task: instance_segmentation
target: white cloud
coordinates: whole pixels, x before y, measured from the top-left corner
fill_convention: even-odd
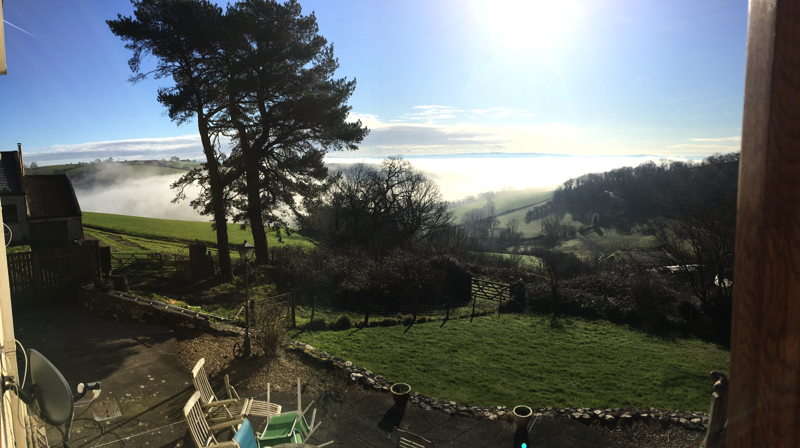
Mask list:
[[[724,149],[730,151],[735,151],[740,150],[740,146],[717,145],[709,144],[677,144],[673,145],[668,145],[667,148],[690,148],[719,149]]]
[[[740,136],[736,136],[734,137],[712,138],[690,138],[689,140],[693,141],[714,142],[738,141],[742,141]]]
[[[137,160],[142,159],[159,159],[177,156],[182,159],[204,159],[202,147],[199,134],[162,138],[151,138],[124,140],[92,142],[70,145],[59,145],[43,148],[33,148],[24,150],[24,158],[26,162],[35,161],[40,164],[56,164],[81,161],[90,161],[98,158],[103,159],[110,157],[117,159]],[[228,142],[225,138],[222,143],[222,148],[227,150]]]

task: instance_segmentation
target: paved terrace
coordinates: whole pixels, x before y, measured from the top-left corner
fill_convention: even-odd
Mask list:
[[[76,408],[70,441],[71,448],[195,447],[183,421],[182,408],[194,390],[189,369],[182,365],[176,353],[176,341],[170,328],[103,320],[87,314],[73,305],[31,310],[15,310],[16,337],[27,349],[37,349],[60,370],[74,390],[79,382],[102,381],[102,392],[97,401],[114,398],[121,412],[121,416],[97,422],[89,406]],[[511,422],[482,420],[449,415],[443,411],[425,410],[410,402],[405,408],[394,407],[390,395],[379,392],[302,396],[304,406],[313,401],[322,425],[310,442],[322,443],[334,439],[333,447],[390,447],[391,428],[398,426],[434,441],[437,447],[519,447],[524,441],[529,447],[574,448],[610,447],[616,446],[584,425],[571,420],[539,418],[529,432],[518,431]],[[285,393],[271,393],[272,400],[287,410],[296,410],[296,395]],[[47,433],[50,446],[60,445],[63,438],[63,428],[49,428]],[[220,378],[211,378],[219,397],[222,390]],[[224,431],[217,440],[230,440],[230,431]],[[248,396],[262,395],[260,391],[239,391]],[[263,428],[263,419],[253,419],[254,427]]]

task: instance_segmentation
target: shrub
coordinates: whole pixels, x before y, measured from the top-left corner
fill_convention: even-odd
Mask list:
[[[285,336],[287,328],[286,311],[281,305],[270,303],[263,303],[253,308],[253,316],[251,330],[255,344],[262,349],[266,356],[275,356],[280,345]]]
[[[419,323],[423,323],[428,322],[429,319],[425,316],[422,316],[417,319],[418,324]]]
[[[337,330],[347,330],[352,328],[353,324],[351,320],[348,315],[344,314],[344,315],[340,316],[338,320],[333,324],[333,328]]]
[[[414,319],[412,316],[408,316],[403,319],[403,325],[408,326],[412,325],[414,323]]]
[[[383,319],[380,323],[380,325],[385,327],[398,325],[399,322],[395,319],[389,318],[385,318],[387,319]]]
[[[317,318],[308,322],[301,327],[304,329],[310,331],[323,331],[327,329],[327,321],[323,318]]]

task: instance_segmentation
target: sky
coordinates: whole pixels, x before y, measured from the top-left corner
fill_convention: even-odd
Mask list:
[[[508,157],[513,154],[532,153],[581,156],[588,170],[616,160],[639,160],[635,156],[694,158],[739,150],[742,120],[748,1],[682,0],[509,0],[365,1],[300,0],[304,13],[314,12],[322,35],[331,43],[341,66],[335,76],[358,80],[350,102],[352,119],[359,118],[372,130],[357,152],[331,153],[329,159],[377,160],[388,155],[413,156],[412,163],[439,165],[425,157],[458,154],[449,165],[492,166],[501,182],[504,169],[538,161]],[[195,122],[176,127],[156,99],[158,86],[169,85],[167,79],[130,83],[127,61],[132,54],[104,23],[118,14],[132,15],[133,7],[127,0],[86,0],[69,3],[40,0],[3,0],[8,76],[0,76],[0,150],[14,150],[21,141],[26,161],[51,164],[103,159],[202,158]],[[471,154],[503,153],[490,163]]]

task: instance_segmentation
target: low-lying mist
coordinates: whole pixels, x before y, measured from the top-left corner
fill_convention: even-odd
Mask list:
[[[591,172],[601,172],[624,166],[636,166],[647,160],[659,159],[652,156],[600,157],[578,156],[555,156],[521,157],[506,156],[502,157],[458,157],[436,158],[414,157],[408,158],[413,166],[423,171],[436,181],[445,200],[452,201],[487,191],[498,191],[505,187],[519,188],[553,189],[565,180]],[[78,198],[83,211],[169,219],[197,221],[209,221],[209,217],[202,216],[190,207],[188,199],[173,205],[174,192],[170,188],[170,184],[179,178],[179,174],[167,175],[156,175],[152,172],[142,171],[133,173],[137,178],[121,178],[110,184],[75,185]],[[353,163],[380,163],[382,159],[372,158],[329,158],[331,169],[342,169]],[[198,189],[188,191],[189,200],[194,198]]]
[[[178,203],[171,203],[175,195],[169,186],[179,178],[180,174],[173,175],[151,176],[134,179],[127,179],[109,184],[95,184],[90,187],[75,185],[75,192],[82,211],[178,220],[197,221],[209,221],[209,217],[202,216],[189,205],[190,200],[185,200]],[[188,198],[193,198],[197,190],[189,191]]]

